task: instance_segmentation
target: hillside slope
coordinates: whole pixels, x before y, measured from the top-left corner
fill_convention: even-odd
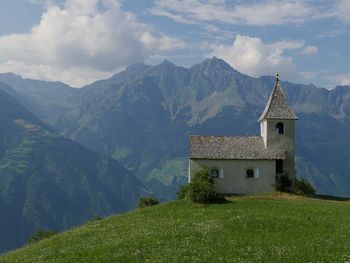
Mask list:
[[[100,221],[93,221],[81,227],[73,229],[38,243],[10,253],[0,258],[1,262],[7,263],[14,262],[58,262],[347,262],[350,258],[350,209],[350,201],[326,201],[279,193],[236,197],[224,204],[206,205],[193,204],[188,201],[176,201],[150,208],[143,209],[117,216],[113,216]]]
[[[0,251],[16,248],[24,244],[37,228],[46,228],[54,230],[62,230],[82,223],[91,218],[96,214],[105,215],[132,209],[143,192],[143,187],[136,178],[116,161],[108,157],[92,151],[54,132],[39,120],[15,99],[7,93],[12,88],[0,83],[0,234]]]

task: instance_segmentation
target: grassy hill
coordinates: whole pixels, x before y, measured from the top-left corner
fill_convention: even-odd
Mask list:
[[[223,204],[204,205],[194,204],[188,201],[175,201],[150,208],[142,209],[97,221],[92,221],[87,224],[2,256],[0,262],[350,262],[350,201],[345,199],[336,201],[313,199],[293,195],[276,193],[236,197]]]

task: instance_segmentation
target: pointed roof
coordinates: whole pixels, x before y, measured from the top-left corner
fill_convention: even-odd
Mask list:
[[[285,95],[280,82],[278,73],[276,73],[276,82],[264,111],[258,121],[260,122],[265,119],[285,119],[296,120],[297,118],[292,109],[289,107],[288,102]]]

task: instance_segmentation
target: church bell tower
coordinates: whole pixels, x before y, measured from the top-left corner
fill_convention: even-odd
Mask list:
[[[285,160],[276,160],[276,173],[286,173],[292,182],[292,187],[293,189],[296,175],[295,162],[295,122],[297,117],[289,105],[281,85],[278,72],[276,74],[276,79],[275,84],[264,111],[258,121],[260,122],[261,128],[261,136],[264,141],[265,148],[276,150],[285,150]]]

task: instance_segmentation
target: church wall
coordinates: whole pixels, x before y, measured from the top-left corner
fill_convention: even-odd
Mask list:
[[[217,193],[230,194],[245,194],[261,192],[270,192],[275,190],[275,171],[276,167],[275,160],[214,160],[194,159],[190,159],[189,171],[190,173],[189,178],[190,182],[195,173],[199,170],[204,167],[221,169],[220,173],[223,172],[223,177],[221,178],[215,179],[215,184]],[[253,169],[255,177],[253,178],[247,178],[247,169]]]

